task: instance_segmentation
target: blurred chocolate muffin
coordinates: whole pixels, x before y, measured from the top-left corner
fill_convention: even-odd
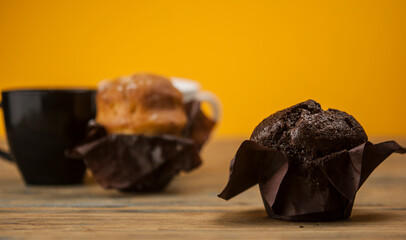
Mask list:
[[[105,127],[110,134],[134,134],[153,135],[164,134],[179,135],[186,125],[187,119],[182,99],[182,94],[174,87],[169,79],[161,76],[150,74],[135,74],[128,77],[122,77],[111,81],[109,80],[99,83],[96,100],[97,108],[97,112],[96,121]]]
[[[319,104],[313,100],[309,100],[277,112],[264,119],[254,130],[249,139],[263,146],[279,150],[285,152],[291,162],[300,162],[299,166],[305,166],[317,163],[316,159],[344,150],[349,150],[367,141],[367,136],[361,125],[350,115],[344,112],[333,109],[323,110]]]

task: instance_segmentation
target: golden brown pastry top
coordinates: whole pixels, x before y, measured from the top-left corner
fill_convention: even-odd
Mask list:
[[[172,84],[169,79],[161,76],[150,74],[135,74],[128,77],[123,77],[110,81],[103,81],[99,83],[97,95],[96,99],[97,109],[96,121],[104,126],[109,133],[128,134],[143,134],[147,135],[164,134],[172,134],[176,135],[180,134],[186,124],[187,119],[182,101],[182,95]]]

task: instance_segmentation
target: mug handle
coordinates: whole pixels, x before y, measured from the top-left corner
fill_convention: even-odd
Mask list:
[[[212,112],[213,119],[216,123],[217,122],[220,120],[221,114],[221,109],[220,102],[217,96],[213,93],[209,91],[201,91],[199,92],[198,92],[195,98],[197,100],[201,102],[206,102],[210,105]]]
[[[0,158],[6,159],[7,160],[15,162],[14,161],[12,157],[11,154],[1,149],[0,150]],[[3,105],[1,101],[0,104],[0,108],[3,108]]]

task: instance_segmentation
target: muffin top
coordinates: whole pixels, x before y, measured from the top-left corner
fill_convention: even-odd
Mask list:
[[[98,87],[96,99],[97,109],[96,121],[105,127],[109,133],[120,134],[133,134],[156,135],[163,134],[180,135],[188,121],[184,107],[182,93],[174,87],[168,78],[162,76],[151,74],[141,73],[125,77],[100,82]]]
[[[324,157],[336,152],[353,148],[367,141],[367,136],[362,126],[356,121],[354,117],[342,111],[331,109],[325,111],[321,108],[320,104],[313,100],[306,101],[277,112],[264,119],[254,130],[249,139],[263,146],[283,151],[287,154],[290,162],[299,162],[300,165],[307,165],[312,164],[313,160]]]

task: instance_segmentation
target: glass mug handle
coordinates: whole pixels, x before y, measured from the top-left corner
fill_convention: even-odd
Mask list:
[[[220,120],[221,114],[221,109],[220,102],[218,98],[214,93],[207,91],[201,91],[199,92],[198,92],[195,98],[197,100],[201,102],[206,102],[210,105],[212,112],[213,119],[216,123],[217,122]]]
[[[7,152],[1,149],[0,150],[0,158],[2,158],[10,161],[14,161],[10,153]],[[3,108],[3,105],[1,101],[0,104],[0,108]]]

